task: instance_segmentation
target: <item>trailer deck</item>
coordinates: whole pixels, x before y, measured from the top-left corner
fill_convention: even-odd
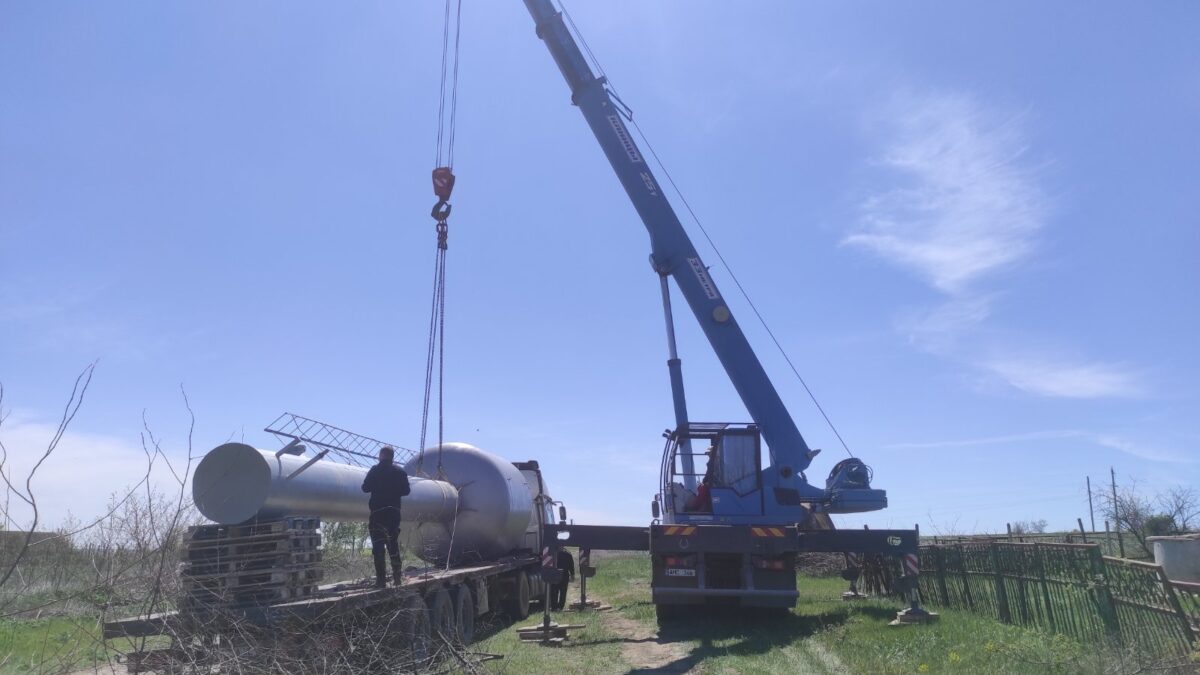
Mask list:
[[[370,580],[320,585],[313,597],[237,607],[214,608],[210,611],[174,611],[124,618],[104,624],[103,635],[105,639],[183,634],[200,626],[222,621],[247,621],[254,625],[264,627],[321,621],[362,611],[370,611],[389,604],[394,604],[412,594],[425,595],[440,588],[452,588],[466,583],[477,586],[494,577],[541,564],[536,556],[514,556],[498,561],[448,569],[428,568],[406,571],[402,586],[379,589],[370,584]],[[482,602],[483,606],[477,613],[481,614],[490,609]],[[485,593],[475,596],[487,598]]]

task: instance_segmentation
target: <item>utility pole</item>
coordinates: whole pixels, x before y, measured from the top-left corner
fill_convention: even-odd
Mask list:
[[[1091,486],[1090,481],[1090,475],[1087,478],[1087,490],[1088,494],[1089,510],[1091,529],[1094,533],[1096,530],[1093,503]]]
[[[1117,536],[1120,557],[1125,558],[1125,553],[1121,531],[1121,527],[1119,517],[1119,508],[1115,478],[1115,469],[1110,466],[1110,471],[1112,491],[1113,523]]]

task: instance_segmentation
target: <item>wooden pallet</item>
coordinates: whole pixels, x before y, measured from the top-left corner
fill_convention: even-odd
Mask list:
[[[319,519],[307,517],[292,517],[269,521],[262,521],[236,525],[207,525],[190,528],[182,566],[183,593],[181,607],[198,613],[304,599],[314,596],[323,573],[317,566],[321,560]]]
[[[203,540],[189,543],[185,554],[188,562],[218,557],[225,558],[240,556],[250,556],[277,553],[315,551],[320,544],[321,539],[319,535],[302,535],[282,534],[230,539]]]
[[[252,536],[276,534],[290,532],[315,534],[320,524],[320,519],[313,517],[286,517],[278,520],[258,521],[237,525],[205,525],[189,528],[188,535],[188,541],[206,539],[237,538]]]
[[[194,577],[225,573],[248,572],[279,568],[293,568],[305,566],[313,566],[321,562],[323,557],[322,551],[302,551],[276,552],[264,554],[248,554],[227,557],[215,556],[190,561],[183,566],[182,575]]]

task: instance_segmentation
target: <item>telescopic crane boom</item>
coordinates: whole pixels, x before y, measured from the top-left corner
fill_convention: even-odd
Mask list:
[[[886,507],[886,492],[869,488],[870,471],[854,457],[838,464],[823,490],[808,483],[804,473],[817,453],[808,446],[682,225],[623,119],[628,110],[618,103],[604,77],[596,76],[552,0],[523,0],[536,25],[537,35],[543,40],[571,89],[573,103],[580,109],[648,231],[651,242],[650,264],[660,277],[668,332],[670,377],[676,418],[675,443],[680,469],[677,474],[690,491],[699,475],[693,467],[690,445],[692,425],[688,421],[680,361],[676,352],[667,277],[674,280],[769,449],[770,465],[761,469],[761,485],[766,496],[757,519],[773,516],[792,523],[803,520],[802,508],[834,513],[877,510]],[[668,499],[665,503],[668,521],[679,512]],[[715,516],[722,510],[714,505]]]

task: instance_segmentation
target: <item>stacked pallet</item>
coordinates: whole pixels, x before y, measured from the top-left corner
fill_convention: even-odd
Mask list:
[[[314,595],[321,579],[319,519],[308,517],[286,517],[281,519],[254,521],[239,525],[204,525],[189,529],[182,570],[183,590],[182,607],[191,610],[244,607],[305,598]]]

